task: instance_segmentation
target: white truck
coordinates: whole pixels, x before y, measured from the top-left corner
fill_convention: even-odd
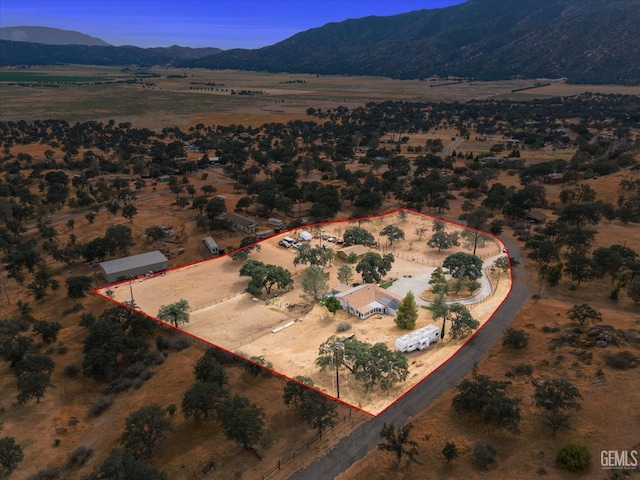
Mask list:
[[[433,343],[438,341],[440,334],[440,327],[432,324],[397,338],[395,345],[396,349],[402,352],[410,352],[416,350],[422,350],[428,348]]]

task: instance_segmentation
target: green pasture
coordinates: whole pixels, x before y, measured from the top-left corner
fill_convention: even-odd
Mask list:
[[[44,72],[30,72],[26,71],[22,72],[14,71],[0,71],[0,82],[13,82],[36,83],[75,83],[98,82],[110,81],[114,79],[102,76],[82,76],[68,75],[52,74]]]

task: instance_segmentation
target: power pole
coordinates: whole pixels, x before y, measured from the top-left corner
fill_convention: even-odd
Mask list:
[[[336,378],[337,396],[338,400],[340,398],[339,375],[339,368],[338,355],[337,353],[339,348],[342,348],[344,356],[344,342],[336,342],[332,347],[328,347],[324,350],[333,354],[336,368]]]

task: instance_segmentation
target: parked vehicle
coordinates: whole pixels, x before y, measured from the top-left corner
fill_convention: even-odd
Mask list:
[[[292,244],[285,240],[281,240],[279,243],[279,245],[285,248],[290,248]]]
[[[397,349],[403,352],[409,352],[417,350],[422,350],[428,348],[432,343],[436,343],[440,336],[440,327],[432,324],[398,338],[395,343]]]
[[[269,218],[268,221],[268,223],[276,228],[280,228],[280,229],[284,226],[284,222],[281,220],[277,218]]]

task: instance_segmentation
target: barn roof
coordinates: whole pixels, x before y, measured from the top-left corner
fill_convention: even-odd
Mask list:
[[[126,257],[124,257],[99,263],[104,273],[108,275],[136,268],[140,268],[148,265],[152,266],[164,262],[168,262],[168,259],[159,251],[154,251]]]

